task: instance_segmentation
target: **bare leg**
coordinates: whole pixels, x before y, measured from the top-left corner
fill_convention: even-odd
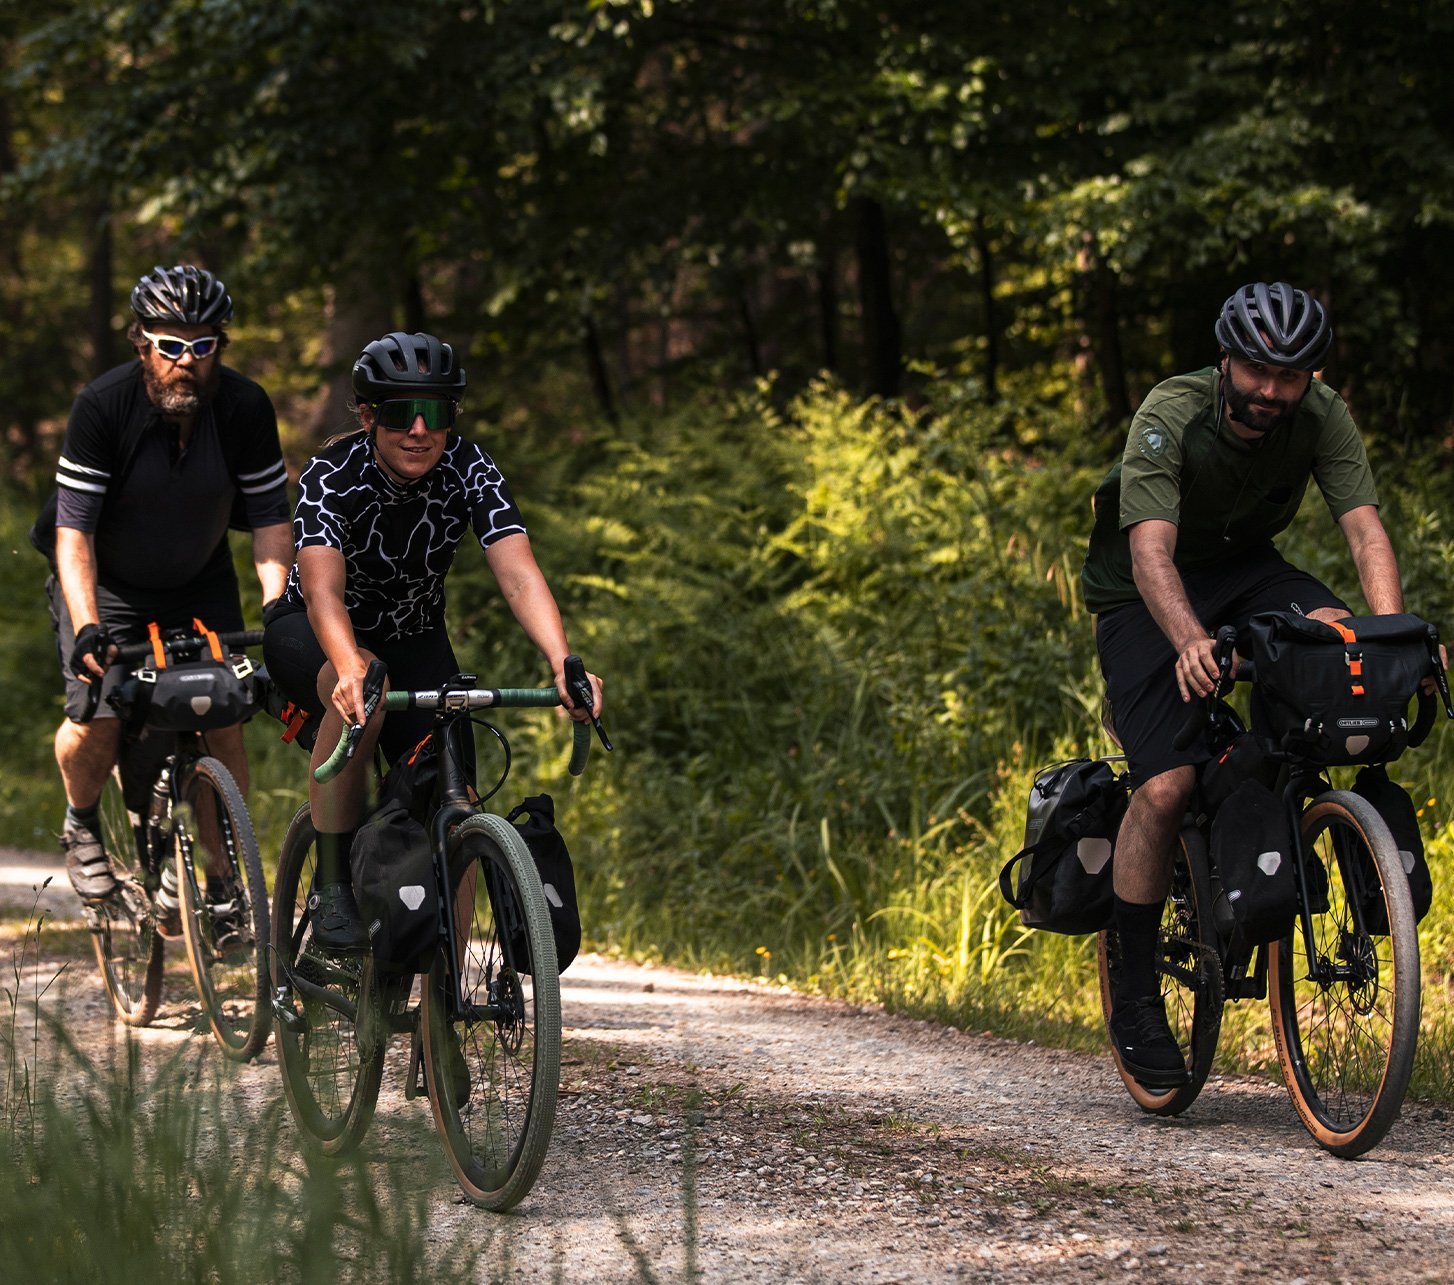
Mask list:
[[[1188,804],[1195,778],[1195,768],[1184,766],[1167,771],[1149,779],[1134,791],[1117,837],[1113,871],[1116,895],[1125,901],[1140,904],[1155,904],[1164,900],[1169,890],[1171,874],[1171,851]]]
[[[62,722],[55,735],[55,752],[68,803],[79,811],[93,807],[99,800],[107,776],[116,762],[120,741],[121,724],[118,719],[108,718],[85,723]]]

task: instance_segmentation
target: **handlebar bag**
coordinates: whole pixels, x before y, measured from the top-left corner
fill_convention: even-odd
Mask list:
[[[247,679],[252,667],[245,657],[234,660],[206,660],[158,668],[144,667],[126,678],[107,698],[120,717],[132,724],[177,732],[201,731],[233,725],[248,719],[256,710],[253,685]]]
[[[1409,743],[1408,707],[1424,677],[1432,675],[1431,625],[1410,613],[1348,618],[1331,625],[1289,612],[1268,612],[1252,616],[1248,628],[1258,687],[1266,701],[1273,731],[1285,749],[1313,762],[1329,766],[1389,762],[1398,758]]]
[[[1024,847],[1003,866],[1000,875],[1000,891],[1027,927],[1071,935],[1098,932],[1111,924],[1113,906],[1112,861],[1115,839],[1128,802],[1127,776],[1117,775],[1105,760],[1078,759],[1048,767],[1036,775],[1029,797]]]
[[[351,880],[355,898],[368,933],[374,966],[383,973],[396,975],[428,971],[440,940],[439,896],[429,839],[424,826],[414,819],[399,798],[387,798],[357,831],[350,852]]]
[[[528,797],[508,814],[507,819],[516,824],[540,876],[549,914],[559,971],[563,973],[579,952],[582,933],[572,862],[564,839],[555,825],[553,798],[547,794]],[[526,958],[522,923],[517,948],[518,958]]]
[[[1229,795],[1213,819],[1210,838],[1211,857],[1235,925],[1246,943],[1255,945],[1279,939],[1292,928],[1297,912],[1297,884],[1293,866],[1291,825],[1285,804],[1258,779],[1247,778]]]

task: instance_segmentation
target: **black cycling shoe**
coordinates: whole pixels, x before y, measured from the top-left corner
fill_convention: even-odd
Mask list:
[[[335,883],[321,886],[310,894],[307,904],[312,930],[312,942],[324,951],[340,954],[366,953],[370,943],[350,885],[346,883]]]
[[[1190,1078],[1181,1051],[1169,1026],[1163,998],[1159,995],[1113,998],[1113,1009],[1109,1026],[1117,1057],[1122,1067],[1142,1086],[1153,1091],[1170,1090],[1186,1084]]]
[[[65,853],[67,873],[74,889],[85,900],[94,901],[104,899],[117,890],[118,882],[100,837],[83,825],[66,824],[60,838],[61,845]]]

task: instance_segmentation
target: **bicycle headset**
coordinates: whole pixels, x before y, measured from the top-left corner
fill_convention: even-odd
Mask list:
[[[1315,298],[1283,281],[1271,285],[1260,282],[1243,286],[1225,301],[1215,327],[1215,337],[1223,349],[1246,360],[1298,370],[1314,370],[1321,366],[1332,344],[1333,332],[1324,308]]]
[[[222,281],[209,271],[190,265],[177,265],[169,269],[158,265],[149,274],[143,275],[131,292],[130,302],[133,313],[143,322],[163,322],[197,326],[202,325],[223,326],[233,315],[232,301]]]

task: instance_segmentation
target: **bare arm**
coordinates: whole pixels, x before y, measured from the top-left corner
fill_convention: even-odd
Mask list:
[[[99,623],[96,589],[96,563],[94,534],[69,527],[56,526],[56,555],[57,575],[74,632],[78,634],[85,625]],[[86,667],[96,676],[104,676],[105,670],[91,655],[85,658]]]
[[[1212,690],[1218,677],[1213,641],[1188,600],[1181,577],[1173,561],[1178,531],[1176,524],[1161,519],[1149,519],[1131,526],[1129,536],[1135,583],[1153,618],[1177,652],[1176,677],[1183,701],[1190,700],[1193,694],[1203,696]]]
[[[1363,505],[1348,511],[1338,521],[1346,539],[1358,574],[1363,595],[1371,612],[1375,614],[1401,613],[1403,605],[1399,568],[1391,543],[1383,526],[1376,505]]]
[[[294,553],[291,524],[285,522],[255,529],[252,533],[252,555],[261,590],[261,600],[265,605],[278,598],[284,590]]]
[[[563,674],[565,657],[569,654],[569,647],[557,603],[534,557],[528,536],[517,534],[504,537],[487,547],[486,557],[507,604],[518,623],[549,664],[557,690],[568,700]],[[594,713],[599,716],[602,701],[601,682],[593,673],[590,677],[595,698]],[[573,717],[584,721],[587,712],[567,706]]]
[[[361,723],[363,711],[362,685],[367,663],[360,650],[344,602],[347,563],[339,550],[322,546],[310,546],[297,553],[300,582],[307,604],[308,618],[321,647],[339,677],[330,699],[342,717],[349,723]]]

